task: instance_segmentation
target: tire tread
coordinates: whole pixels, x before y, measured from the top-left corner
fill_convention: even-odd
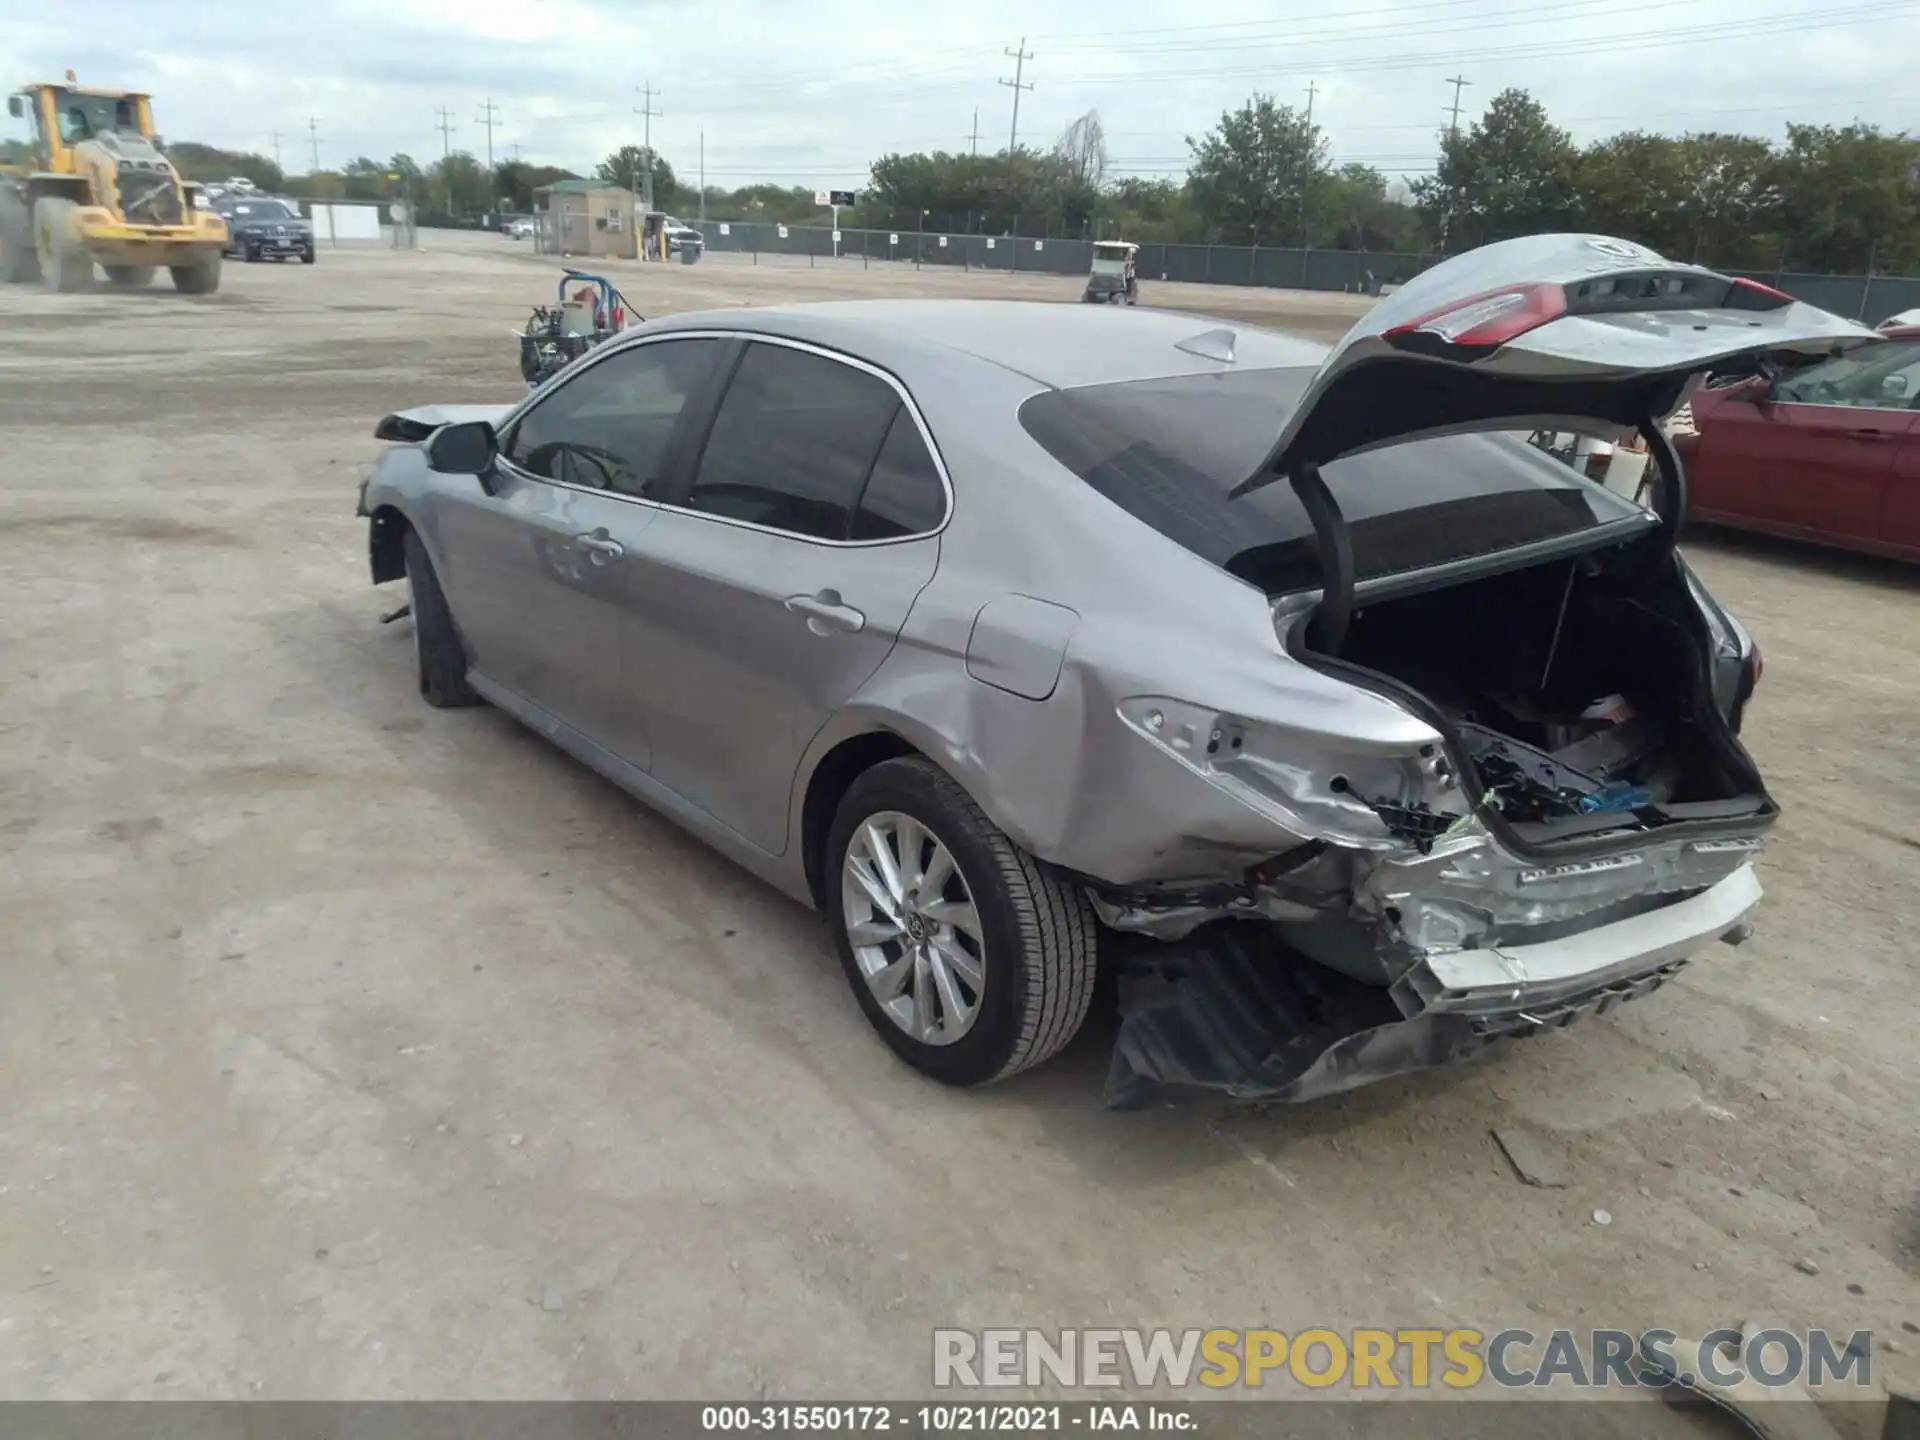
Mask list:
[[[464,708],[479,705],[483,700],[467,680],[468,660],[449,607],[424,546],[417,533],[409,528],[402,541],[413,612],[412,618],[418,632],[419,688],[427,703],[436,708]]]

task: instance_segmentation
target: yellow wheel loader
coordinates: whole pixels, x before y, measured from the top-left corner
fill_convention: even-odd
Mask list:
[[[224,219],[204,205],[200,186],[183,180],[157,146],[149,97],[133,91],[78,86],[70,70],[66,84],[28,84],[7,99],[11,116],[29,121],[33,136],[32,166],[0,167],[0,281],[18,284],[38,279],[50,290],[64,292],[90,289],[97,264],[116,287],[144,286],[165,266],[181,293],[208,294],[218,289],[222,253],[228,237]]]

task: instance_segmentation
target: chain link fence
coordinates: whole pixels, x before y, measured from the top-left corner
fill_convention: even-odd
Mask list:
[[[824,261],[833,259],[1053,275],[1085,275],[1091,266],[1093,243],[1085,240],[982,235],[945,232],[844,229],[836,233],[827,227],[712,221],[701,224],[708,250]],[[1194,244],[1141,244],[1136,261],[1141,279],[1272,288],[1372,293],[1401,284],[1439,261],[1439,255]],[[1896,313],[1920,307],[1920,277],[1810,275],[1767,271],[1733,271],[1832,312],[1875,324]]]

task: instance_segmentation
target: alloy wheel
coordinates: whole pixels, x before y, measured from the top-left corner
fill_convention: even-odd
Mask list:
[[[854,832],[847,846],[842,878],[843,924],[859,969],[881,1009],[911,1038],[932,1046],[948,1046],[966,1035],[979,1015],[985,982],[985,948],[980,919],[968,884],[950,850],[934,832],[912,816],[895,810],[870,814]]]

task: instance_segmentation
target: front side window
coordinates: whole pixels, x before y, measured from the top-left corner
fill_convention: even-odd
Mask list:
[[[1920,398],[1920,341],[1889,341],[1817,363],[1777,382],[1772,398],[1781,403],[1902,410],[1911,409]]]
[[[502,446],[503,457],[520,469],[543,478],[643,497],[656,497],[664,482],[672,437],[686,402],[709,376],[721,343],[710,339],[654,341],[593,364],[534,404],[512,427]]]
[[[879,377],[835,359],[782,346],[753,342],[746,351],[718,411],[685,504],[694,510],[820,539],[850,539],[863,488],[903,406],[899,394]]]

